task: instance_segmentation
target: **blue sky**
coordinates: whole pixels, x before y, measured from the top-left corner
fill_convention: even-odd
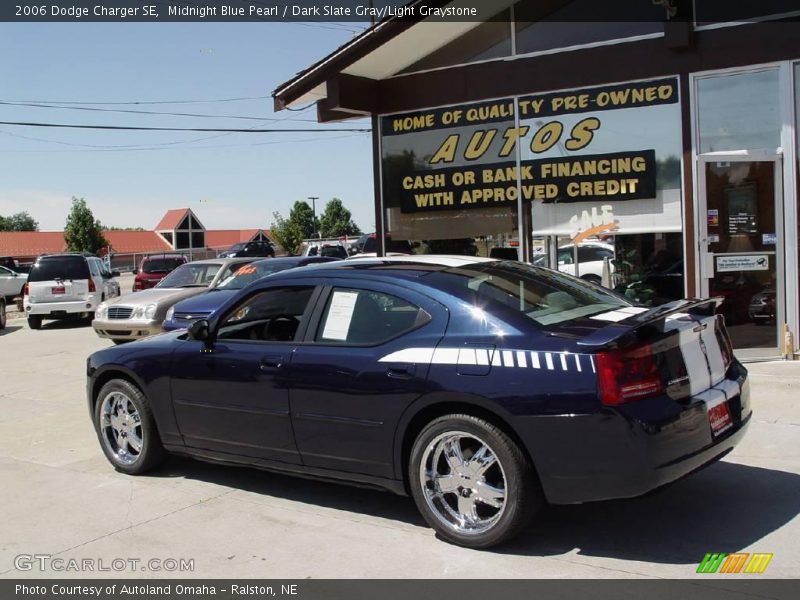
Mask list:
[[[275,210],[286,216],[293,201],[318,195],[317,210],[332,197],[341,198],[363,230],[373,230],[371,141],[368,133],[260,133],[240,134],[66,130],[0,125],[0,216],[26,210],[40,223],[41,230],[62,230],[72,196],[83,197],[105,226],[152,228],[169,208],[191,207],[208,229],[269,227]],[[17,23],[0,25],[0,101],[111,102],[212,99],[269,96],[275,87],[351,38],[362,24],[220,23]],[[273,113],[271,98],[235,102],[95,107],[212,114],[300,120],[266,121],[131,114],[0,105],[0,121],[17,121],[161,127],[290,128],[370,127],[367,119],[328,125],[315,124],[315,110]]]

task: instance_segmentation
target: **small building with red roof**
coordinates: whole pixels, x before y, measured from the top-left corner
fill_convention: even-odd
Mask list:
[[[113,255],[138,255],[167,252],[182,252],[191,254],[203,250],[211,254],[215,254],[235,244],[252,241],[270,241],[269,230],[260,228],[242,229],[207,230],[190,208],[181,208],[167,211],[152,231],[132,230],[106,230],[102,233],[109,243],[108,251]],[[14,258],[20,263],[30,263],[43,254],[66,252],[66,243],[62,231],[48,232],[34,231],[32,232],[0,232],[0,256],[9,256]]]

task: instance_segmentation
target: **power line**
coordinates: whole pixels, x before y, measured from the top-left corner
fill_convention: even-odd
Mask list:
[[[179,148],[163,147],[164,145],[145,146],[117,147],[91,147],[67,150],[0,150],[0,153],[13,153],[17,154],[24,153],[73,153],[96,152],[104,153],[109,152],[129,152],[183,150],[210,150],[226,148],[249,148],[268,145],[297,143],[324,142],[350,138],[359,137],[364,134],[356,133],[322,138],[317,137],[292,139],[287,140],[238,144],[222,144],[202,146],[194,146]],[[22,136],[14,136],[37,141],[60,143],[54,141]],[[11,136],[8,132],[0,132]]]
[[[155,127],[98,125],[47,123],[35,122],[22,122],[0,121],[0,125],[32,127],[110,130],[157,131],[215,132],[244,133],[288,133],[309,132],[318,133],[341,132],[356,132],[361,133],[370,132],[371,128],[330,128],[322,129],[300,128],[274,129],[259,129],[195,128]]]
[[[282,118],[256,117],[235,115],[219,115],[196,113],[189,113],[162,111],[147,111],[127,109],[116,109],[76,106],[59,106],[52,104],[6,101],[0,99],[0,105],[43,108],[50,109],[73,110],[97,112],[108,112],[134,114],[178,116],[200,118],[219,118],[262,121],[282,121],[289,120],[301,122],[316,122],[315,120],[294,118],[290,119]]]
[[[216,99],[163,100],[153,101],[119,101],[115,102],[101,101],[61,101],[39,100],[20,100],[12,102],[19,102],[43,104],[85,105],[146,105],[171,104],[219,103],[270,99],[272,96],[251,96],[247,97],[239,97]]]

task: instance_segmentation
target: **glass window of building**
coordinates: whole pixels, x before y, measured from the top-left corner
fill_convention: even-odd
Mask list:
[[[700,153],[737,150],[768,149],[773,151],[780,146],[781,119],[779,101],[779,73],[776,69],[701,78],[697,81],[700,149]]]

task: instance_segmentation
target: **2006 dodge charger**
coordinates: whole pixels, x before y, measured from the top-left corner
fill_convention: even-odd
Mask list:
[[[259,281],[237,293],[208,319],[195,322],[190,328],[94,353],[88,360],[88,402],[101,447],[114,468],[133,475],[158,467],[168,451],[204,459],[373,485],[411,496],[428,523],[446,540],[469,547],[491,547],[518,533],[545,503],[571,503],[636,496],[677,479],[725,455],[740,440],[751,417],[746,370],[733,356],[722,318],[714,314],[715,300],[683,300],[649,309],[570,276],[512,261],[432,256],[367,259],[285,271]]]

